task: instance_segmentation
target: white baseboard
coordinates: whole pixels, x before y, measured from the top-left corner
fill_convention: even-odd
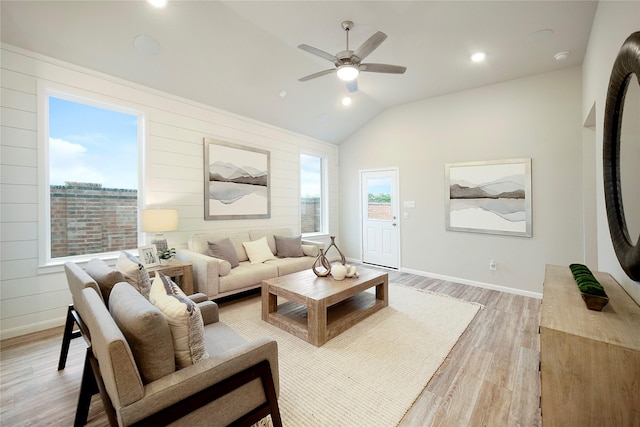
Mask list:
[[[0,340],[3,340],[46,330],[64,325],[66,320],[66,316],[58,318],[40,322],[19,327],[7,330],[0,331]],[[61,337],[62,340],[62,334]]]
[[[404,268],[400,268],[396,271],[408,273],[424,277],[426,277],[478,287],[514,294],[538,299],[542,299],[542,294],[540,293],[523,290],[494,284],[476,281],[456,277],[448,276],[416,270]],[[348,262],[361,263],[361,261],[356,259],[348,258]]]
[[[421,276],[453,282],[499,291],[533,298],[542,299],[542,293],[527,291],[519,289],[482,282],[455,277],[448,276],[408,269],[401,268],[399,271],[413,274]]]

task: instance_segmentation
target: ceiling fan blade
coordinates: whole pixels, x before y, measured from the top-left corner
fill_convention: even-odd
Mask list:
[[[298,47],[303,50],[327,60],[334,63],[339,59],[335,57],[335,56],[316,48],[305,44],[302,44],[298,46]]]
[[[345,83],[349,92],[352,93],[357,92],[358,89],[357,80],[355,79]]]
[[[329,69],[318,72],[299,78],[298,81],[304,82],[305,81],[319,77],[329,74],[330,74],[336,71],[335,69]]]
[[[361,61],[366,57],[382,43],[387,37],[385,33],[378,31],[362,44],[354,53]]]
[[[385,73],[398,74],[402,74],[406,71],[406,67],[386,64],[366,63],[368,64],[360,64],[359,69],[360,71],[369,72]]]

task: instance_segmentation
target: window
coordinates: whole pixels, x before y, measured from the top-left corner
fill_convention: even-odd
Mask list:
[[[138,247],[138,217],[139,151],[142,115],[127,109],[66,95],[47,93],[48,128],[46,168],[47,188],[45,215],[48,228],[47,260],[82,255],[94,255]]]
[[[301,233],[318,233],[324,231],[324,214],[323,167],[323,158],[313,155],[301,154],[300,158],[301,168]]]

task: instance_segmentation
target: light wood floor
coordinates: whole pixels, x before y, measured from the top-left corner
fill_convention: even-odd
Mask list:
[[[483,304],[486,308],[481,310],[400,424],[402,426],[541,426],[541,420],[539,407],[540,383],[538,371],[539,361],[539,337],[538,333],[540,300],[418,276],[394,271],[389,273],[389,282],[417,287]],[[62,333],[62,327],[0,342],[0,426],[69,426],[73,423],[86,345],[81,338],[72,340],[66,370],[56,371]],[[89,415],[89,426],[105,426],[107,422],[98,396],[94,396]]]

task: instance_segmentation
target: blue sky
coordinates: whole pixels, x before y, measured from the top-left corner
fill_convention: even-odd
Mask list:
[[[320,197],[321,189],[321,185],[320,181],[321,177],[321,159],[316,156],[302,154],[300,163],[301,173],[301,195],[304,197]]]
[[[388,177],[381,178],[368,178],[367,183],[367,189],[369,193],[374,195],[385,194],[391,194],[391,179]]]
[[[50,185],[64,185],[65,181],[100,183],[105,188],[117,188],[136,189],[138,182],[138,143],[137,116],[95,107],[58,98],[49,97],[49,128],[50,144],[49,149],[50,171]]]

